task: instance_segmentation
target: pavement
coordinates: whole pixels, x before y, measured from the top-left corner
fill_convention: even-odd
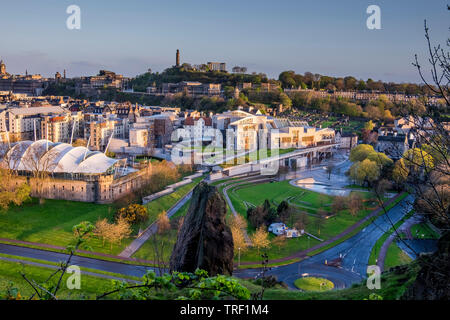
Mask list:
[[[152,235],[156,233],[158,229],[157,222],[154,222],[148,227],[129,245],[119,254],[119,258],[120,257],[130,258]],[[172,207],[166,213],[169,218],[177,212],[185,203],[191,199],[192,195],[192,190],[181,199]]]

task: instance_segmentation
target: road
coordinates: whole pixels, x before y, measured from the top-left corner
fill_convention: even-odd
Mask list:
[[[335,283],[337,288],[349,287],[354,283],[360,283],[366,276],[366,271],[371,251],[377,240],[397,222],[401,220],[405,214],[412,209],[413,196],[408,196],[390,210],[387,215],[383,215],[379,217],[373,222],[354,236],[337,245],[321,253],[302,261],[285,266],[276,267],[267,272],[267,275],[273,275],[277,277],[279,281],[285,282],[290,288],[294,288],[293,282],[301,276],[301,274],[306,273],[328,279]],[[235,276],[247,278],[257,276],[261,271],[261,269],[246,269],[235,272]],[[326,260],[328,262],[341,257],[341,267],[333,267],[324,265]]]
[[[154,270],[154,268],[123,263],[103,260],[79,256],[72,256],[71,264],[87,268],[130,276],[141,277],[149,270]],[[0,253],[22,257],[42,260],[57,263],[68,260],[68,254],[37,249],[5,244],[0,244]]]

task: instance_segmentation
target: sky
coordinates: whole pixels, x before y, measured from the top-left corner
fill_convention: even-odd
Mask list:
[[[425,63],[427,57],[423,26],[427,18],[433,42],[444,44],[450,33],[450,11],[446,9],[447,1],[401,0],[371,1],[359,0],[323,0],[319,1],[299,0],[158,0],[130,0],[124,1],[108,0],[16,0],[2,2],[0,6],[0,57],[6,64],[8,72],[13,74],[36,73],[50,77],[66,68],[68,77],[97,74],[100,69],[107,69],[129,77],[146,72],[150,68],[154,71],[161,71],[175,64],[175,49],[180,49],[182,63],[200,64],[210,61],[226,62],[229,70],[234,66],[246,66],[249,72],[262,72],[273,78],[278,78],[279,73],[286,70],[293,70],[298,73],[310,72],[334,76],[354,76],[358,78],[400,82],[421,82],[412,64],[416,52]],[[70,30],[66,27],[67,7],[74,4],[81,8],[81,30]],[[369,30],[365,24],[369,15],[365,12],[369,5],[378,5],[381,10],[381,30]]]

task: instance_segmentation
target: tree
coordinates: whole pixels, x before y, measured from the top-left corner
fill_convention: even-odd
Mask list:
[[[380,171],[379,167],[376,162],[372,161],[368,159],[366,159],[361,162],[357,162],[353,164],[350,173],[351,177],[360,184],[362,185],[367,183],[369,186],[380,177]]]
[[[7,210],[11,204],[16,204],[14,205],[19,206],[23,203],[31,200],[30,194],[31,190],[30,186],[26,183],[22,183],[20,186],[16,187],[14,191],[9,191],[2,188],[0,188],[0,190],[3,189],[3,191],[0,191],[0,208],[4,210]]]
[[[109,241],[112,234],[111,232],[112,224],[108,223],[107,219],[103,218],[98,220],[95,225],[95,229],[93,230],[93,234],[97,237],[102,240],[102,246],[106,245],[105,244],[105,241]]]
[[[323,226],[326,220],[328,214],[325,210],[321,209],[319,209],[317,213],[317,218],[316,216],[315,224],[317,228],[318,232],[318,235],[320,235],[321,231],[321,229]]]
[[[337,214],[341,211],[345,209],[347,205],[347,203],[346,199],[342,196],[336,196],[333,201],[332,204],[331,208],[333,212],[333,213]]]
[[[239,253],[239,250],[236,249],[240,249],[241,253],[246,251],[248,247],[243,230],[235,225],[231,227],[231,229],[233,240],[235,250],[234,251],[235,255]]]
[[[259,227],[251,236],[251,241],[253,245],[253,246],[257,248],[259,255],[260,249],[269,247],[270,243],[270,241],[268,237],[268,233],[263,227]]]
[[[327,168],[325,168],[328,175],[328,180],[330,180],[332,172],[333,172],[334,166],[333,164],[330,164],[325,167]]]
[[[131,225],[144,222],[148,220],[148,214],[147,209],[145,206],[138,204],[132,204],[128,206],[120,209],[119,209],[117,213],[116,214],[116,219],[118,219],[122,218],[126,220]]]
[[[365,160],[369,154],[375,152],[373,146],[366,144],[360,144],[351,150],[350,155],[350,161],[354,162],[361,161]]]
[[[407,150],[403,156],[404,162],[410,171],[416,174],[420,173],[421,169],[425,168],[432,169],[434,165],[433,157],[425,151],[421,149],[417,148]]]
[[[262,206],[258,206],[253,208],[248,208],[247,212],[247,216],[248,220],[250,223],[254,228],[258,228],[264,225],[265,223],[265,212],[263,207]]]
[[[357,216],[358,212],[361,210],[363,201],[362,197],[357,193],[356,192],[352,192],[349,197],[348,202],[348,208],[349,212],[353,217]]]
[[[272,245],[276,246],[278,249],[279,252],[280,250],[280,249],[286,245],[286,236],[282,235],[275,237],[272,241]]]
[[[164,211],[160,213],[157,220],[158,231],[156,231],[160,234],[163,234],[169,230],[170,230],[171,226],[170,225],[170,221],[165,211]]]
[[[409,174],[409,170],[406,165],[404,159],[399,159],[395,164],[392,173],[392,177],[393,181],[398,185],[396,186],[401,186],[405,183],[407,179]]]

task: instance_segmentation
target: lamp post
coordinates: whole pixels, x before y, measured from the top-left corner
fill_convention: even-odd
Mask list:
[[[240,253],[241,249],[239,246],[238,251],[238,270],[240,267]]]

